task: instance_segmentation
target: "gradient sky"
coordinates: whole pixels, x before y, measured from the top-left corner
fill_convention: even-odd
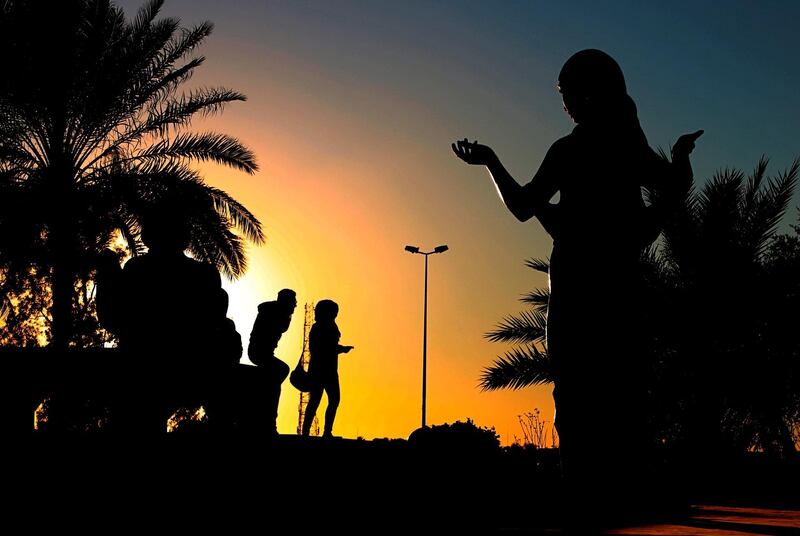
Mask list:
[[[752,169],[762,153],[771,156],[775,172],[800,154],[796,23],[800,18],[800,2],[772,2],[606,2],[272,1],[168,0],[162,14],[180,17],[188,25],[211,19],[217,28],[201,51],[208,59],[190,85],[225,86],[244,92],[250,99],[199,125],[238,136],[256,152],[262,170],[253,177],[215,166],[202,167],[206,180],[242,200],[263,222],[268,240],[263,247],[249,247],[250,269],[244,278],[227,286],[231,296],[230,313],[246,343],[260,301],[272,299],[283,286],[296,289],[300,303],[328,298],[339,301],[342,342],[357,348],[340,360],[342,396],[335,432],[346,437],[405,437],[420,424],[423,260],[402,251],[407,243],[429,248],[447,243],[452,251],[430,258],[429,316],[428,424],[473,418],[478,425],[495,426],[505,444],[521,434],[516,416],[537,407],[552,421],[550,389],[534,388],[516,392],[481,393],[476,387],[481,368],[506,349],[481,337],[502,317],[525,308],[516,298],[547,280],[522,265],[527,257],[548,257],[551,243],[536,221],[520,224],[503,208],[485,171],[459,162],[448,148],[451,141],[465,136],[492,145],[519,182],[529,181],[550,144],[573,128],[554,89],[561,64],[573,53],[584,48],[601,48],[619,60],[652,147],[668,147],[680,134],[705,128],[693,157],[698,181],[724,166]],[[293,367],[301,350],[302,312],[299,307],[292,325],[278,347],[277,355]],[[286,382],[280,408],[279,432],[291,433],[296,429],[298,393]],[[118,2],[131,14],[140,0]]]

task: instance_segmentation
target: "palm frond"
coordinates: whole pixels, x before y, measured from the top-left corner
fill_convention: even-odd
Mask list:
[[[136,35],[142,34],[151,24],[155,19],[163,6],[165,0],[148,0],[146,3],[140,6],[134,19],[131,25],[131,31]]]
[[[165,105],[159,108],[153,116],[149,117],[146,123],[148,131],[157,131],[161,136],[167,132],[163,129],[157,130],[152,127],[168,124],[184,124],[184,120],[199,113],[205,117],[213,115],[221,111],[230,102],[247,100],[246,96],[241,93],[225,88],[200,88],[193,91],[176,99],[166,101]]]
[[[699,193],[691,186],[680,199],[676,199],[671,209],[667,211],[663,227],[658,257],[672,273],[682,270],[691,270],[698,250],[702,247],[700,243],[701,236],[699,231],[700,225],[698,203]]]
[[[141,238],[141,226],[139,221],[132,215],[126,215],[117,222],[117,227],[125,244],[126,248],[132,257],[136,257],[142,255],[146,251],[146,247]]]
[[[110,79],[111,82],[123,82],[115,88],[117,93],[125,97],[123,111],[137,110],[147,103],[167,96],[178,87],[167,79],[174,71],[184,69],[174,67],[174,60],[168,59],[169,51],[176,47],[176,40],[187,31],[180,28],[180,20],[173,18],[164,18],[134,27],[127,33],[127,38],[116,53],[120,63],[127,66],[127,72],[118,80]],[[189,74],[183,80],[188,79]]]
[[[162,73],[176,62],[196,49],[213,32],[214,26],[210,21],[205,21],[200,24],[188,30],[183,30],[177,38],[173,40],[164,48],[160,65],[161,70],[155,74]]]
[[[546,314],[547,308],[549,302],[550,294],[549,290],[545,288],[540,288],[523,295],[520,299],[523,303],[527,303],[533,305],[536,310]]]
[[[183,65],[170,70],[155,82],[148,81],[147,87],[139,95],[138,99],[140,106],[146,106],[149,112],[155,111],[162,102],[169,97],[173,96],[180,85],[191,79],[196,69],[205,63],[205,56],[198,56],[193,58]]]
[[[532,258],[525,261],[526,266],[535,270],[542,273],[549,274],[549,260],[544,260]]]
[[[785,214],[791,200],[798,181],[798,175],[800,171],[800,159],[795,159],[788,169],[782,172],[774,179],[769,180],[765,189],[759,196],[754,208],[748,219],[750,224],[749,230],[752,235],[752,243],[756,256],[762,255],[767,245],[774,236],[778,226]]]
[[[167,160],[175,158],[181,158],[194,159],[202,161],[212,161],[220,164],[227,165],[251,174],[258,170],[254,153],[238,140],[228,135],[215,133],[208,133],[198,134],[190,133],[179,135],[172,140],[166,139],[161,140],[134,155],[122,160],[124,162],[129,161],[134,163],[151,160]]]
[[[526,347],[516,348],[508,352],[503,356],[497,357],[493,364],[483,369],[479,383],[480,388],[484,391],[502,389],[519,389],[531,386],[553,383],[554,378],[551,360],[546,353],[531,345]]]
[[[219,189],[213,187],[207,186],[207,192],[213,201],[215,210],[230,221],[237,229],[243,233],[246,238],[257,245],[263,244],[265,238],[260,221],[243,205],[234,199],[227,193]]]
[[[213,265],[227,277],[232,280],[237,278],[244,274],[247,266],[246,257],[244,253],[244,245],[240,237],[231,231],[231,224],[224,218],[196,218],[191,221],[191,237],[189,250],[193,257]]]
[[[762,184],[766,175],[766,171],[769,160],[765,155],[762,155],[752,173],[747,178],[744,191],[742,195],[743,204],[741,210],[742,214],[747,214],[754,210],[756,202],[758,199]]]
[[[641,264],[643,271],[644,280],[649,288],[654,288],[658,289],[667,287],[675,271],[675,267],[670,261],[669,255],[663,251],[664,246],[652,245],[642,253]]]
[[[123,147],[135,143],[149,135],[166,136],[173,127],[183,127],[188,125],[194,115],[199,114],[206,116],[218,113],[230,102],[246,100],[246,96],[238,92],[225,88],[206,88],[193,91],[186,95],[159,103],[150,111],[145,119],[113,140],[110,146],[115,147]]]
[[[697,208],[704,222],[719,223],[724,220],[725,226],[729,228],[730,223],[737,220],[741,204],[744,175],[740,170],[726,168],[715,173],[711,180],[704,187],[697,196]]]
[[[742,205],[744,175],[740,170],[725,169],[716,173],[697,196],[696,237],[691,239],[695,244],[688,254],[702,272],[709,274],[732,262],[734,257],[742,257],[741,238],[741,231],[744,227],[744,219],[740,210]]]
[[[531,343],[538,342],[544,342],[546,330],[546,316],[543,312],[536,310],[524,311],[515,316],[513,315],[505,317],[501,322],[496,325],[495,329],[485,334],[484,337],[493,342]]]
[[[194,57],[183,65],[176,67],[175,63],[191,52],[201,44],[204,39],[210,35],[213,30],[213,24],[205,22],[189,30],[182,30],[176,38],[175,29],[169,34],[162,47],[158,47],[158,53],[154,60],[147,64],[147,77],[137,100],[139,106],[151,101],[156,101],[173,93],[180,84],[190,79],[195,69],[204,63],[205,59],[203,56]]]

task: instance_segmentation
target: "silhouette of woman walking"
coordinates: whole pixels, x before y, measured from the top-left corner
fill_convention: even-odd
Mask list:
[[[555,383],[554,396],[564,478],[571,499],[583,507],[590,503],[605,515],[623,508],[640,489],[647,445],[645,398],[646,361],[643,351],[640,255],[658,235],[669,204],[655,202],[646,207],[641,189],[647,187],[662,201],[689,187],[692,177],[689,155],[702,131],[680,137],[673,148],[671,162],[661,158],[650,148],[638,120],[635,103],[627,93],[623,72],[615,60],[601,50],[580,50],[565,63],[557,80],[565,110],[577,125],[571,133],[553,143],[531,182],[521,187],[507,171],[491,148],[465,139],[452,144],[454,154],[469,164],[486,166],[506,207],[522,222],[536,216],[553,239],[549,276],[551,296],[548,306],[547,343],[554,370]],[[615,482],[621,494],[608,493]],[[561,196],[557,204],[550,203],[556,193]]]
[[[302,429],[303,436],[308,436],[324,390],[328,398],[328,405],[326,409],[323,437],[332,437],[332,430],[340,399],[340,388],[338,372],[338,357],[340,353],[348,353],[355,347],[339,345],[340,332],[335,322],[339,310],[338,303],[326,299],[318,302],[315,308],[315,321],[309,333],[309,347],[310,353],[309,370],[314,386],[310,392],[309,401],[305,412]]]

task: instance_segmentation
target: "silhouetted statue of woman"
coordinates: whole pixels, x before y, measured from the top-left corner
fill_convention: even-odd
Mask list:
[[[339,311],[338,304],[331,300],[320,300],[315,307],[315,321],[309,333],[309,348],[310,352],[309,371],[315,385],[310,394],[303,421],[302,432],[304,436],[308,436],[324,390],[328,398],[328,405],[326,409],[323,437],[331,437],[335,418],[340,399],[340,388],[338,372],[338,354],[350,352],[354,347],[339,345],[340,333],[335,321]]]
[[[122,418],[129,431],[160,433],[165,431],[167,417],[180,406],[208,404],[208,396],[217,386],[221,371],[228,370],[241,357],[241,342],[234,328],[226,318],[227,295],[221,287],[220,275],[214,266],[189,258],[184,252],[189,245],[190,229],[184,218],[173,210],[159,205],[148,212],[142,220],[142,238],[148,248],[148,253],[130,259],[123,269],[107,254],[98,269],[98,314],[102,325],[118,337],[120,346],[129,362],[129,398],[134,398],[133,405]],[[219,399],[214,392],[212,398]]]
[[[550,296],[547,324],[547,346],[554,367],[556,416],[565,481],[572,500],[583,506],[593,504],[604,514],[632,505],[645,476],[644,465],[648,448],[645,381],[648,362],[642,351],[642,319],[640,253],[655,240],[670,204],[661,203],[645,206],[641,189],[648,186],[663,201],[684,192],[693,181],[689,155],[702,131],[680,137],[672,151],[672,162],[665,161],[650,148],[638,120],[636,106],[627,91],[622,71],[614,59],[600,50],[582,50],[571,57],[562,68],[558,82],[565,109],[576,124],[571,133],[553,143],[531,182],[521,187],[508,172],[490,147],[466,140],[453,144],[454,153],[467,163],[486,166],[506,207],[522,222],[536,216],[553,239],[550,267]],[[608,492],[617,483],[620,495]],[[560,197],[557,204],[550,203],[557,193]]]

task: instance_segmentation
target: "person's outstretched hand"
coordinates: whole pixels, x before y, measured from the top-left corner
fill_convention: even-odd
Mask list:
[[[672,148],[672,153],[673,159],[678,158],[686,158],[691,154],[695,147],[695,142],[704,132],[704,130],[698,130],[696,132],[680,136]]]
[[[343,346],[342,349],[342,353],[348,353],[355,348],[353,347],[355,346]]]
[[[469,142],[466,138],[450,145],[456,156],[465,162],[472,165],[487,165],[497,157],[494,152],[490,147],[474,142]]]

